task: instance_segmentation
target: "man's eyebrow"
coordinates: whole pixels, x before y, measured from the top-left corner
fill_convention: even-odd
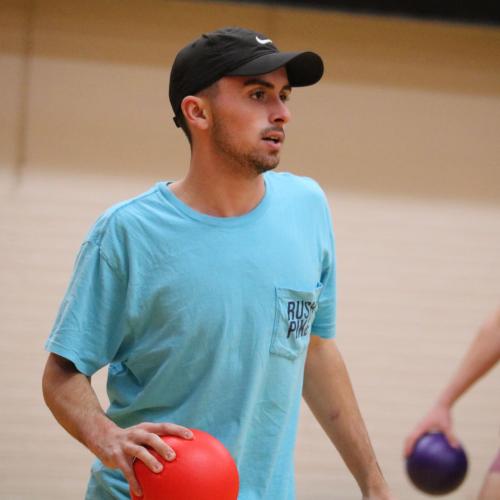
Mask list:
[[[256,85],[260,85],[265,87],[267,88],[274,89],[274,85],[266,80],[258,78],[250,78],[244,82],[244,86]],[[282,90],[286,90],[289,91],[293,88],[288,84],[284,86]]]

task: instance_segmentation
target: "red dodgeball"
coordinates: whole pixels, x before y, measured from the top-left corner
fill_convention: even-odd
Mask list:
[[[163,440],[175,450],[176,458],[171,462],[167,462],[153,450],[149,451],[163,464],[163,470],[159,473],[155,473],[149,470],[141,460],[134,460],[134,471],[144,493],[140,498],[132,494],[132,500],[237,500],[239,488],[239,479],[236,465],[229,452],[220,441],[204,431],[192,429],[194,437],[191,441],[174,436],[162,436]]]

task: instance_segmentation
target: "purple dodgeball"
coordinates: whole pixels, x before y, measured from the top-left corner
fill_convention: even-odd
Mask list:
[[[406,460],[406,470],[411,481],[419,490],[432,495],[443,495],[451,492],[458,488],[465,478],[468,466],[467,457],[462,447],[455,448],[451,446],[443,433],[437,432],[423,435],[417,442],[412,452]]]

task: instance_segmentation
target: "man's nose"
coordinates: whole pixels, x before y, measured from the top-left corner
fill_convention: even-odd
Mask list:
[[[281,99],[277,99],[275,104],[273,107],[270,117],[270,121],[273,123],[278,123],[285,124],[289,122],[291,118],[291,113],[286,104]]]

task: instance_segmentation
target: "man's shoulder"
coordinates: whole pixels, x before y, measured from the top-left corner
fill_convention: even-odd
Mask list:
[[[306,190],[316,192],[323,192],[318,182],[314,179],[310,177],[300,175],[285,171],[279,172],[273,171],[265,173],[265,177],[275,184],[281,186],[289,188],[294,188],[300,190]]]
[[[323,202],[325,201],[325,194],[318,182],[314,179],[310,177],[294,174],[290,172],[267,172],[265,175],[272,188],[287,197],[293,196],[296,199],[311,199]]]
[[[104,237],[111,234],[116,237],[123,233],[132,227],[136,223],[141,220],[158,204],[159,200],[158,193],[159,189],[158,184],[149,190],[127,199],[123,200],[112,205],[103,212],[96,221],[87,236],[88,239],[100,244]]]
[[[127,199],[123,200],[112,205],[102,214],[109,219],[117,218],[116,219],[129,217],[134,218],[143,211],[147,211],[150,207],[158,202],[159,188],[159,183],[158,183],[146,191]]]

